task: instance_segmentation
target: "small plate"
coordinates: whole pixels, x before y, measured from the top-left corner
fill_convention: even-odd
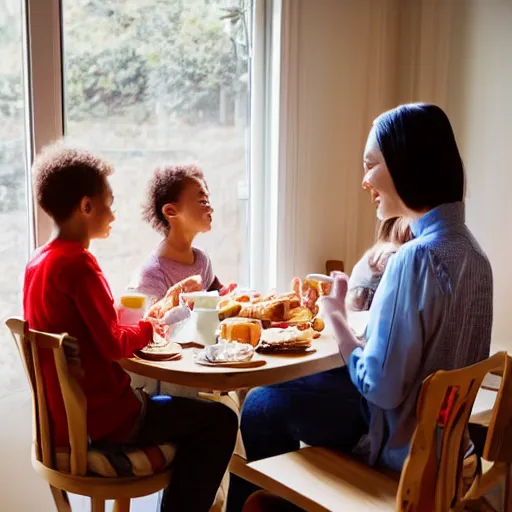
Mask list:
[[[160,354],[152,354],[142,353],[139,351],[134,353],[134,356],[138,359],[149,361],[159,362],[172,361],[177,361],[182,359],[182,354],[178,353],[170,355]]]
[[[135,355],[141,359],[156,361],[165,361],[177,359],[182,357],[182,349],[180,345],[173,342],[168,342],[170,343],[159,345],[161,346],[150,345],[136,352]]]
[[[198,364],[203,366],[216,367],[221,367],[244,368],[253,368],[260,367],[266,365],[266,361],[262,359],[251,360],[247,361],[231,361],[215,363],[210,362],[197,358],[193,361]]]
[[[308,355],[312,353],[316,352],[316,348],[310,346],[310,347],[306,348],[296,347],[288,348],[288,349],[280,347],[273,348],[269,347],[261,348],[256,347],[256,352],[260,354],[269,355],[288,355],[286,354],[295,355]]]

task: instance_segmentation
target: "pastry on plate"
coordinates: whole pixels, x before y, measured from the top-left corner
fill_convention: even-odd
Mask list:
[[[138,358],[156,361],[160,361],[180,359],[182,350],[180,346],[176,343],[170,342],[159,342],[157,343],[151,343],[142,349],[137,351],[135,354]]]
[[[257,352],[304,352],[312,350],[311,343],[316,334],[314,330],[310,328],[305,330],[300,330],[295,327],[290,327],[283,329],[277,328],[273,328],[263,331],[260,342],[256,348]]]
[[[247,343],[255,347],[260,341],[262,330],[261,322],[255,320],[243,318],[230,318],[221,322],[219,337],[223,340],[229,342]]]
[[[255,303],[242,304],[242,307],[239,316],[247,318],[274,321],[284,321],[288,315],[290,308],[290,298],[280,298],[267,301]]]

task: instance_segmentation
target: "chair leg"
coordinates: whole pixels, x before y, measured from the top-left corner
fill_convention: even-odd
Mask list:
[[[113,512],[130,512],[130,499],[116,499],[114,505]]]
[[[71,512],[71,506],[66,491],[56,488],[52,486],[49,486],[58,512]]]
[[[94,512],[105,512],[105,500],[102,499],[97,497],[91,497],[91,511]]]

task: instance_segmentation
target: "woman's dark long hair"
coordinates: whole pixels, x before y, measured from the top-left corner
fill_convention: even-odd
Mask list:
[[[417,211],[433,208],[442,204],[463,201],[465,182],[463,164],[449,119],[442,109],[435,105],[418,103],[400,106],[381,115],[374,122],[375,135],[398,194],[408,208]]]

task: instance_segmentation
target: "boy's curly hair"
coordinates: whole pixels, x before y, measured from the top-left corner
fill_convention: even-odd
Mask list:
[[[113,170],[110,164],[84,150],[70,148],[58,143],[45,148],[35,160],[32,168],[36,198],[39,205],[56,223],[61,223],[67,220],[84,197],[95,197],[103,192],[106,178],[112,174]]]
[[[188,181],[193,180],[205,182],[203,173],[197,165],[190,164],[160,167],[154,170],[154,174],[148,186],[146,200],[143,206],[143,219],[151,225],[156,230],[165,235],[169,232],[170,226],[162,211],[164,205],[179,201],[182,192]]]

